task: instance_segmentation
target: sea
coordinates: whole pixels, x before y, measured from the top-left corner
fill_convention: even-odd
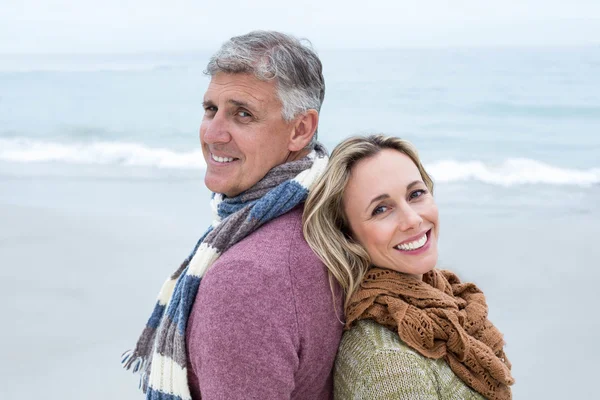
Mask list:
[[[119,369],[119,355],[149,312],[161,278],[167,276],[195,242],[210,219],[208,192],[201,183],[205,165],[199,143],[203,95],[210,79],[203,73],[211,51],[185,53],[0,55],[0,211],[0,276],[9,286],[0,299],[9,305],[8,326],[0,340],[21,343],[22,351],[13,350],[0,372],[6,377],[6,398],[132,398],[125,388],[136,384]],[[345,137],[360,134],[383,133],[402,137],[414,143],[434,181],[442,221],[441,258],[445,265],[481,285],[490,300],[490,314],[505,335],[516,381],[514,398],[591,398],[596,363],[584,360],[597,359],[597,293],[600,222],[600,46],[560,48],[474,48],[317,50],[323,63],[327,90],[319,122],[319,140],[330,150]],[[92,338],[80,349],[63,311],[81,306],[83,299],[93,302],[77,314],[96,328],[85,331]],[[122,293],[109,310],[101,306],[101,299],[112,291]],[[154,277],[129,287],[122,280],[147,273]],[[61,381],[67,377],[78,382],[68,396]],[[109,257],[90,271],[86,259]],[[31,379],[40,381],[40,387],[22,390]],[[117,313],[113,327],[99,321]],[[39,375],[27,376],[31,364],[38,365]],[[39,302],[53,304],[41,311],[30,304]],[[63,330],[52,331],[58,312]],[[132,272],[142,254],[147,265]],[[29,339],[37,343],[35,352],[27,347]],[[23,303],[37,312],[23,313]],[[70,347],[68,361],[60,352]],[[64,276],[79,275],[65,284]],[[85,364],[85,376],[75,371]],[[105,273],[120,281],[100,278]],[[65,261],[64,253],[78,254]]]

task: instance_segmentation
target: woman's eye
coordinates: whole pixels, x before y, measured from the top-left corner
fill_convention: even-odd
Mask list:
[[[387,209],[387,207],[382,205],[380,206],[378,206],[373,210],[372,215],[373,216],[380,214],[386,211]]]
[[[427,193],[427,191],[423,189],[419,189],[412,192],[409,197],[410,199],[414,199],[419,197]]]

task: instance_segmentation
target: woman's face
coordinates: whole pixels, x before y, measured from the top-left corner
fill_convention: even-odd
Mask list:
[[[394,270],[419,277],[434,268],[437,262],[438,210],[433,198],[422,179],[417,167],[409,157],[398,151],[390,149],[384,149],[374,156],[360,161],[353,167],[343,198],[344,211],[351,229],[353,238],[365,248],[375,266]]]

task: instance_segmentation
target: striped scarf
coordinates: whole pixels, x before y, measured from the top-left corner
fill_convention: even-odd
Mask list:
[[[309,189],[326,167],[328,158],[325,148],[319,143],[305,158],[277,166],[268,172],[266,176],[251,188],[235,197],[228,198],[220,194],[213,194],[211,204],[214,215],[214,221],[197,243],[193,251],[163,285],[153,312],[134,349],[124,353],[122,359],[123,368],[141,373],[140,385],[149,400],[191,400],[187,376],[186,328],[189,315],[203,276],[220,255],[264,224],[286,213],[305,200]]]

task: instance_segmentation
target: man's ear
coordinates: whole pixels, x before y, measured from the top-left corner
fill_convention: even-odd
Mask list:
[[[317,129],[319,117],[318,112],[314,109],[310,109],[297,117],[292,130],[288,146],[288,150],[292,152],[296,152],[305,148],[311,141]]]

